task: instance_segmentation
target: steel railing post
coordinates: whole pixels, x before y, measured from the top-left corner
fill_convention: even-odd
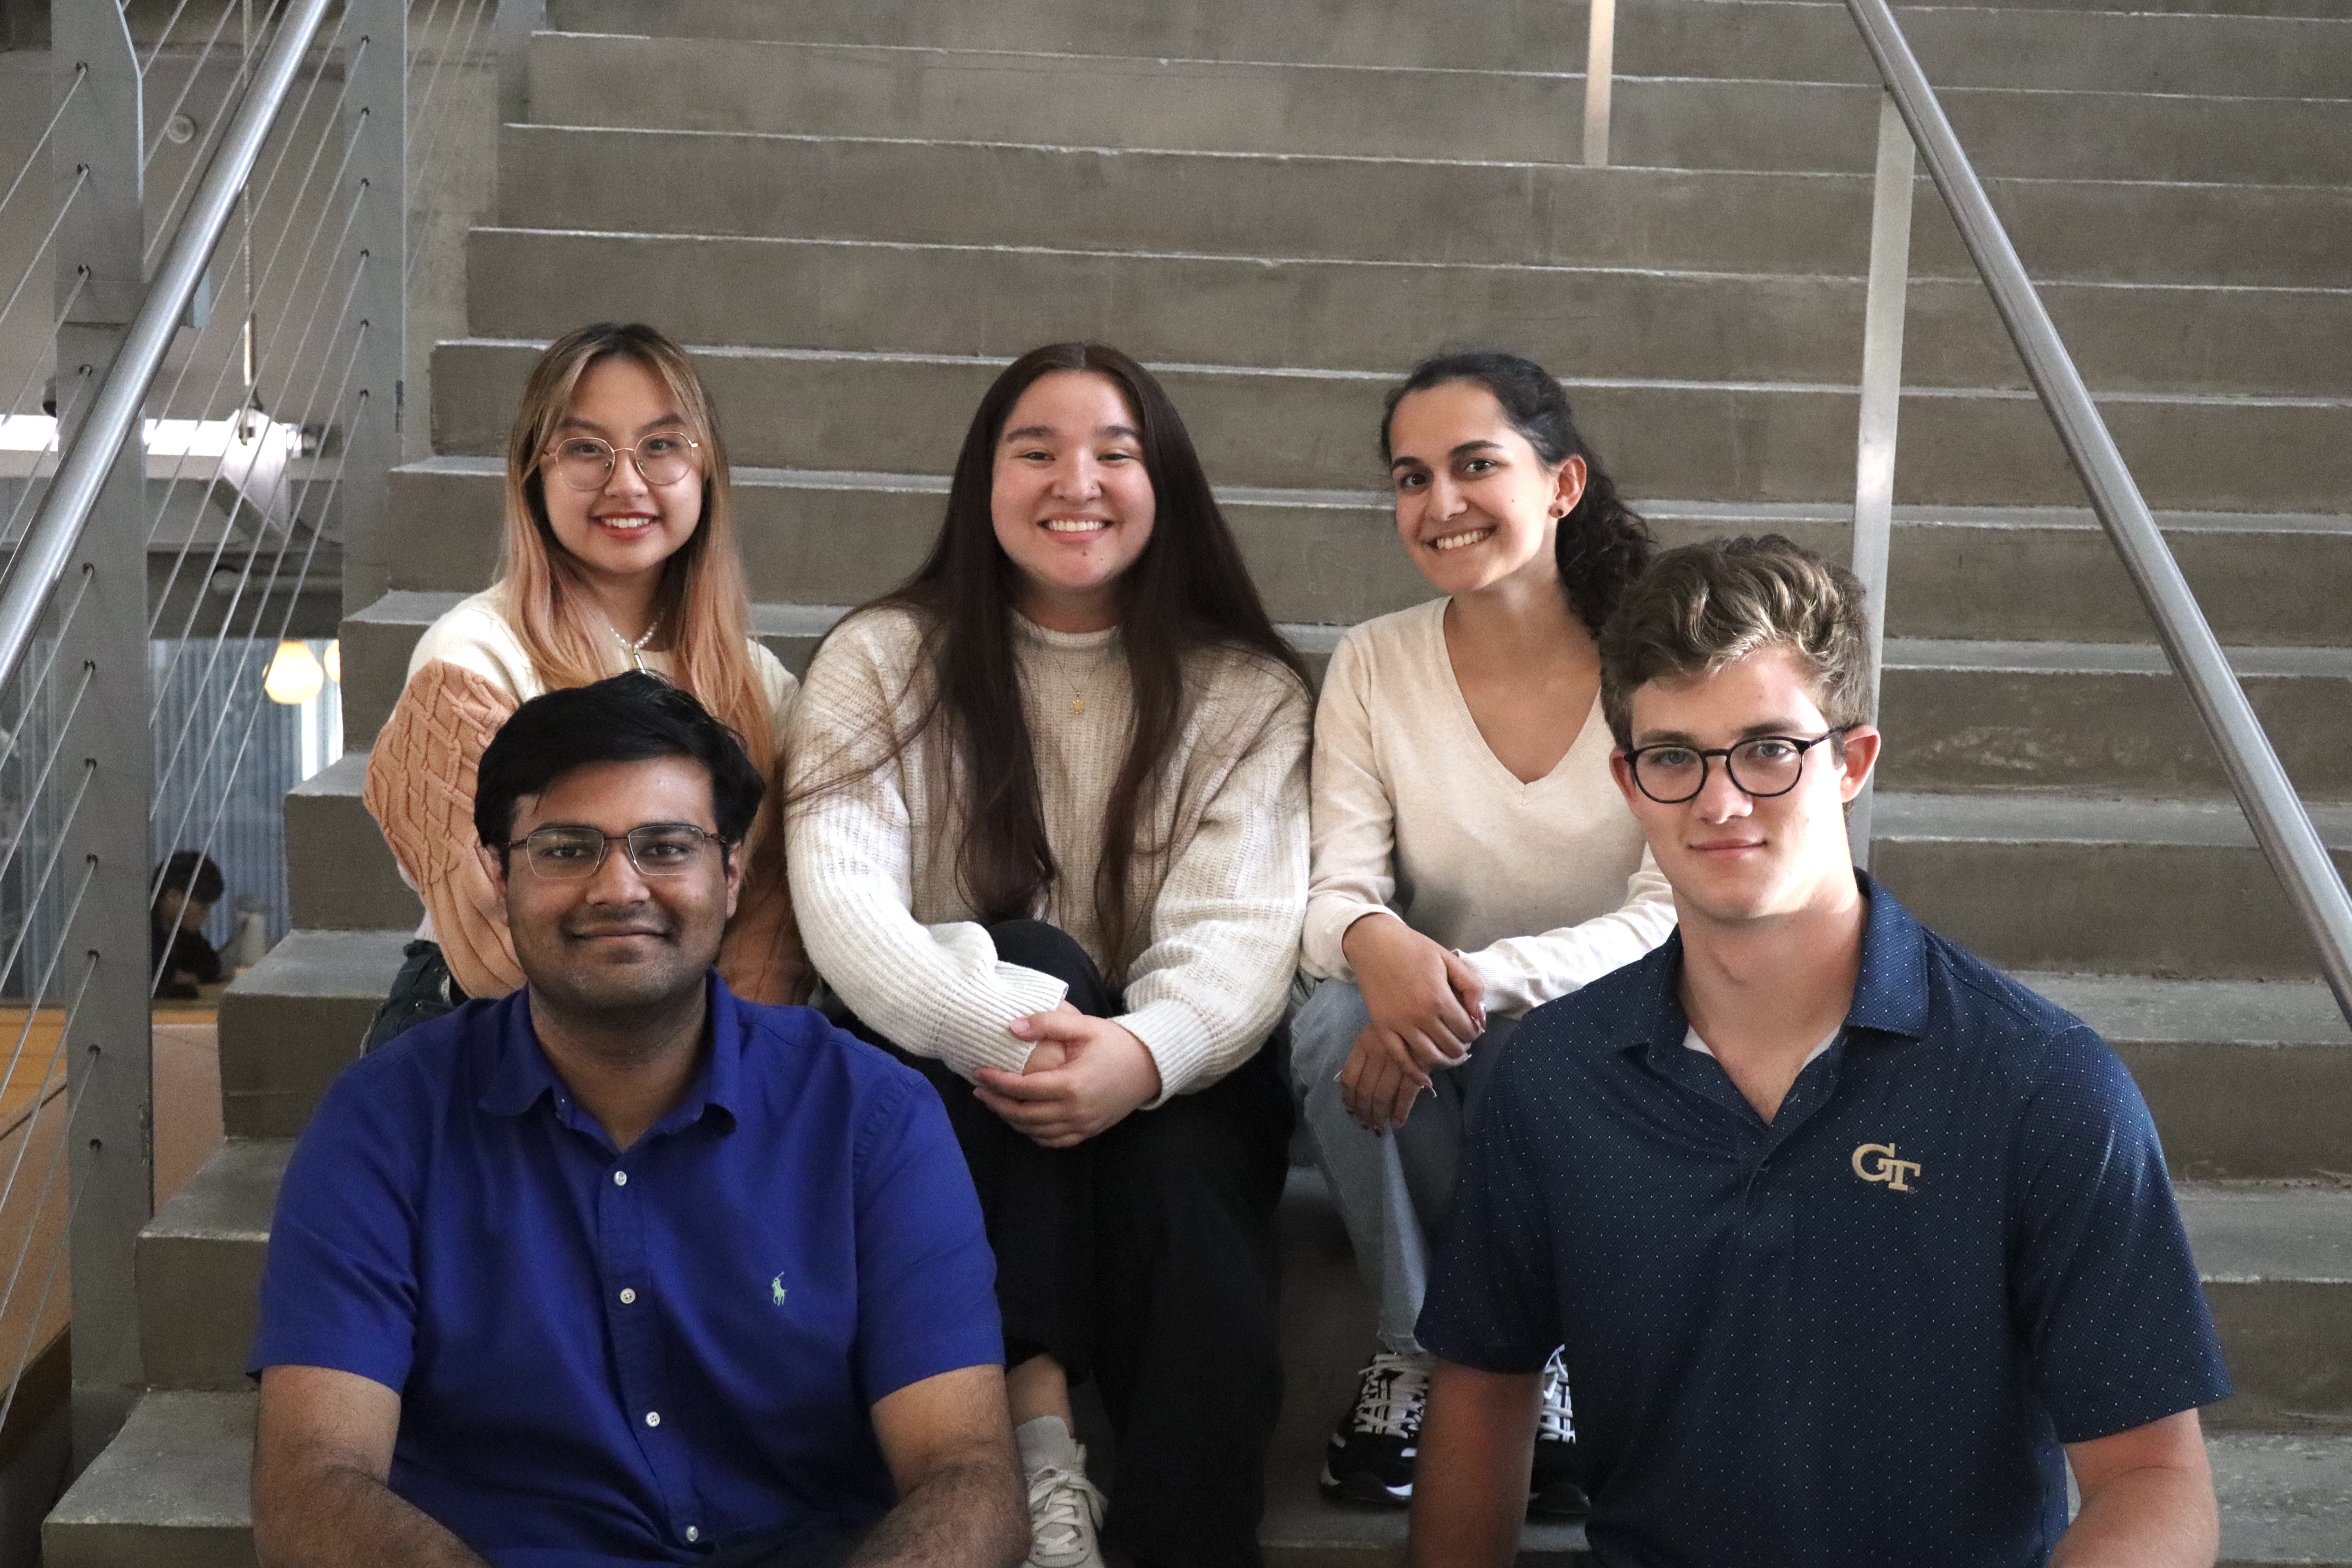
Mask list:
[[[1610,161],[1615,0],[1589,0],[1588,52],[1583,112],[1583,162],[1587,166],[1606,167]]]
[[[59,740],[58,776],[68,795],[88,784],[68,824],[57,873],[68,889],[88,878],[57,972],[68,989],[87,972],[90,980],[66,1038],[73,1352],[72,1439],[76,1467],[91,1459],[119,1428],[143,1384],[133,1267],[136,1237],[152,1213],[149,921],[151,755],[146,620],[144,453],[136,419],[118,446],[61,580],[77,605],[60,631],[55,680],[89,687]],[[81,68],[89,73],[57,127],[54,158],[60,200],[74,192],[57,252],[58,299],[66,308],[57,338],[57,399],[62,451],[88,419],[98,386],[122,347],[143,295],[142,115],[137,59],[118,0],[57,0],[51,14],[56,91],[64,94]]]
[[[2214,743],[2252,832],[2307,933],[2340,1012],[2352,1020],[2352,899],[2115,443],[1886,0],[1845,0],[1888,91],[1893,96],[2098,517],[2156,624],[2160,640]]]
[[[1881,94],[1860,391],[1852,568],[1865,588],[1870,629],[1871,679],[1869,710],[1874,722],[1878,713],[1885,622],[1894,483],[1901,386],[1916,152],[1894,99]],[[1874,778],[1853,804],[1847,821],[1855,863],[1866,869],[1871,863]]]
[[[364,189],[352,239],[361,270],[352,310],[362,338],[351,383],[332,417],[341,428],[341,448],[334,501],[341,550],[342,610],[347,616],[380,598],[389,582],[389,471],[401,461],[404,396],[406,233],[407,215],[406,0],[352,0],[352,15],[344,24],[350,79],[344,111],[356,138],[349,179]]]

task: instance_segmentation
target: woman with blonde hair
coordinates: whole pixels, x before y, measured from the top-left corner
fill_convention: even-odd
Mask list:
[[[796,682],[770,652],[750,638],[748,596],[733,530],[726,448],[705,388],[689,357],[665,335],[644,324],[595,323],[570,332],[545,350],[528,380],[509,438],[506,472],[504,555],[497,582],[440,616],[415,646],[403,694],[371,752],[364,798],[426,914],[367,1040],[371,1047],[471,997],[504,995],[523,984],[490,879],[476,853],[471,803],[477,763],[490,738],[519,704],[549,689],[583,685],[636,668],[672,679],[736,731],[762,769],[770,765]],[[752,863],[720,957],[721,974],[737,994],[767,1003],[799,999],[805,975],[780,863],[782,839],[772,803],[763,808],[744,851]]]

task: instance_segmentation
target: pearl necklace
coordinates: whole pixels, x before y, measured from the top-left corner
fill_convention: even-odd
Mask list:
[[[625,637],[607,621],[608,629],[630,658],[632,668],[640,671],[646,668],[641,654],[658,631],[660,623],[657,617],[641,637],[633,641]]]

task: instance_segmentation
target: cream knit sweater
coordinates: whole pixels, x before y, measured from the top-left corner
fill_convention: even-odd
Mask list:
[[[832,635],[812,663],[787,735],[787,862],[795,909],[811,959],[828,984],[866,1025],[908,1051],[938,1058],[968,1079],[983,1064],[1019,1071],[1031,1050],[1006,1026],[1059,1003],[1066,988],[1049,975],[1001,962],[958,879],[959,827],[942,747],[929,731],[887,759],[897,731],[919,711],[919,623],[910,612],[884,609],[855,616]],[[1161,854],[1139,856],[1130,879],[1141,950],[1126,969],[1122,1023],[1153,1054],[1166,1097],[1206,1087],[1247,1058],[1279,1022],[1295,964],[1307,878],[1307,696],[1289,672],[1252,656],[1221,652],[1193,662],[1194,698],[1139,836]],[[1092,908],[1104,805],[1125,755],[1133,708],[1118,633],[1060,635],[1020,620],[1016,644],[1047,836],[1059,874],[1034,916],[1060,926],[1111,973]]]
[[[1566,755],[1543,780],[1523,784],[1493,755],[1463,698],[1444,644],[1443,598],[1354,626],[1342,638],[1325,679],[1316,721],[1313,798],[1313,887],[1304,930],[1305,968],[1318,977],[1349,975],[1340,939],[1356,919],[1388,909],[1423,934],[1460,952],[1485,982],[1487,1012],[1516,1016],[1649,952],[1673,931],[1673,898],[1608,770],[1613,743],[1597,700]]]

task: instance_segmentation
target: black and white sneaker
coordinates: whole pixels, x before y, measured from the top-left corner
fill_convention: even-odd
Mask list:
[[[1326,1496],[1340,1500],[1401,1506],[1411,1503],[1419,1430],[1423,1415],[1433,1358],[1427,1355],[1400,1355],[1383,1352],[1376,1355],[1360,1375],[1360,1394],[1331,1436],[1318,1485]]]
[[[1561,1350],[1555,1349],[1544,1368],[1538,1426],[1529,1486],[1528,1518],[1545,1521],[1572,1521],[1585,1518],[1591,1510],[1576,1446],[1567,1372]]]

